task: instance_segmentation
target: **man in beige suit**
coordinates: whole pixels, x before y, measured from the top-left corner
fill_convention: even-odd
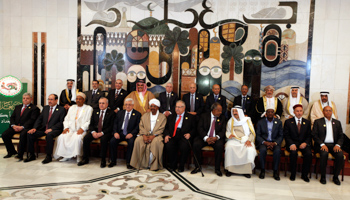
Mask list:
[[[163,113],[159,113],[160,102],[156,99],[149,100],[150,112],[145,113],[141,118],[139,128],[139,132],[138,136],[135,141],[132,155],[130,165],[138,169],[139,168],[154,170],[158,170],[163,168],[163,163],[162,159],[163,155],[163,149],[164,145],[163,140],[163,131],[164,131],[167,119]]]

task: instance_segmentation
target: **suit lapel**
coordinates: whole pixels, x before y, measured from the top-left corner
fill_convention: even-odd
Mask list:
[[[332,128],[332,132],[333,138],[334,143],[336,143],[335,134],[336,130],[335,132],[336,128],[335,123],[334,124],[333,119],[331,119]]]

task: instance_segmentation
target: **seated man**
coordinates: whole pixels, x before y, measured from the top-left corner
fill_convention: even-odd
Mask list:
[[[291,173],[290,180],[295,181],[297,163],[298,151],[301,151],[303,156],[303,165],[302,174],[301,178],[306,182],[309,182],[308,173],[309,173],[312,159],[311,146],[311,122],[303,118],[303,107],[300,103],[293,106],[295,118],[291,118],[285,121],[284,128],[284,135],[286,143],[286,148],[290,153],[290,169]]]
[[[112,131],[114,116],[115,115],[114,111],[108,108],[108,99],[102,96],[99,101],[99,109],[94,109],[92,116],[91,116],[89,128],[83,140],[83,159],[76,165],[81,166],[89,163],[90,149],[90,145],[93,140],[100,138],[101,148],[100,154],[101,160],[100,168],[104,168],[106,165],[106,157],[108,146],[108,142],[112,135]]]
[[[190,154],[190,145],[189,140],[195,133],[196,125],[194,116],[185,111],[185,104],[182,100],[178,100],[175,106],[175,113],[168,117],[166,127],[164,133],[165,137],[164,141],[167,154],[168,163],[170,163],[170,170],[177,170],[177,164],[178,158],[177,160],[178,150],[181,154],[179,160],[179,167],[178,171],[183,173],[184,169],[184,165],[187,159],[188,154]]]
[[[222,172],[220,170],[221,162],[224,148],[225,138],[225,134],[226,122],[225,117],[222,113],[222,107],[219,102],[216,102],[211,105],[211,112],[204,113],[200,118],[197,129],[198,135],[194,140],[193,148],[194,154],[198,160],[199,164],[201,163],[201,149],[205,146],[213,146],[215,153],[215,172],[218,176],[222,176]],[[190,173],[193,174],[200,172],[200,166],[195,162],[196,168]]]
[[[57,138],[56,149],[54,155],[54,159],[63,158],[59,161],[67,161],[71,158],[77,156],[77,162],[81,161],[83,137],[84,137],[89,126],[91,117],[93,111],[92,107],[84,104],[85,98],[85,93],[79,92],[76,98],[76,104],[70,107],[66,116],[63,123],[64,129],[61,135]]]
[[[175,110],[175,105],[178,99],[178,95],[174,92],[173,91],[173,84],[171,83],[167,83],[166,86],[166,91],[160,93],[158,98],[161,104],[161,106],[159,110],[162,113],[167,117],[171,114],[174,114]]]
[[[335,160],[333,174],[333,181],[336,185],[340,185],[340,180],[339,182],[338,176],[340,172],[344,162],[343,153],[341,147],[343,143],[344,134],[342,128],[340,121],[336,120],[337,119],[332,118],[332,106],[325,106],[323,109],[323,113],[325,117],[316,120],[313,126],[312,135],[315,142],[314,146],[315,148],[315,152],[320,152],[320,161],[321,177],[320,181],[322,184],[326,184],[326,169],[328,158],[328,153],[331,153]]]
[[[265,178],[265,165],[267,150],[273,151],[273,176],[275,180],[280,180],[279,173],[278,169],[279,169],[280,156],[281,152],[281,145],[283,138],[283,134],[282,123],[279,119],[275,118],[275,114],[274,109],[271,105],[266,108],[266,117],[260,120],[257,125],[256,139],[257,141],[257,147],[260,153],[259,154],[260,159],[261,171],[259,176],[260,180]]]
[[[163,143],[163,132],[165,128],[167,119],[163,113],[159,113],[160,102],[156,99],[150,99],[149,104],[151,111],[144,114],[141,118],[139,128],[139,136],[136,138],[132,155],[130,165],[135,168],[141,168],[145,169],[148,168],[153,171],[155,170],[159,170],[163,168],[163,160],[162,162],[164,144]]]
[[[133,149],[134,145],[134,141],[137,136],[139,132],[139,126],[141,115],[139,112],[133,109],[134,105],[134,100],[130,98],[126,98],[124,103],[125,109],[117,113],[114,122],[113,135],[110,141],[110,145],[111,163],[107,166],[110,168],[116,165],[117,157],[117,152],[118,146],[121,141],[127,141],[126,163],[128,169],[132,169],[130,162]]]
[[[59,105],[62,106],[68,111],[68,110],[72,105],[76,104],[76,99],[78,91],[78,89],[76,89],[75,80],[73,79],[67,79],[67,89],[62,90],[61,94],[60,95]]]
[[[18,154],[15,158],[20,159],[18,160],[23,160],[23,155],[26,148],[27,142],[27,133],[33,126],[36,120],[40,114],[39,108],[31,103],[32,99],[32,95],[29,93],[24,93],[22,97],[22,104],[16,106],[10,118],[10,127],[2,133],[2,138],[6,148],[8,154],[3,158],[9,158],[17,154],[17,152],[14,147],[12,142],[12,138],[14,134],[19,133],[20,135]]]
[[[48,96],[48,105],[44,106],[43,110],[39,117],[36,121],[34,125],[33,129],[29,130],[27,135],[28,145],[28,151],[30,156],[23,162],[29,162],[36,159],[36,157],[34,154],[34,144],[38,137],[46,136],[46,158],[41,163],[46,164],[52,161],[52,155],[54,144],[54,138],[60,135],[63,130],[63,124],[64,118],[66,114],[64,107],[58,105],[58,97],[55,93]]]
[[[226,176],[230,177],[232,173],[241,174],[250,179],[253,170],[255,166],[254,162],[256,155],[256,151],[254,143],[255,137],[255,130],[250,117],[246,117],[243,111],[239,106],[235,106],[231,111],[231,119],[228,121],[226,131],[226,136],[228,139],[225,149],[225,168],[227,171]]]
[[[338,119],[337,110],[335,105],[334,102],[329,100],[329,92],[325,91],[321,92],[320,93],[320,100],[315,102],[312,107],[310,113],[310,117],[312,125],[314,124],[314,121],[320,118],[324,118],[323,110],[325,106],[330,106],[332,109],[332,115],[331,117],[335,119]]]

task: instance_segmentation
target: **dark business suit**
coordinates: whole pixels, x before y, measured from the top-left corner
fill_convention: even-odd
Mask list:
[[[195,155],[198,159],[199,163],[201,163],[201,149],[205,146],[211,146],[214,148],[215,154],[215,170],[220,170],[220,166],[222,158],[224,147],[225,140],[226,124],[226,120],[224,115],[222,115],[218,118],[216,119],[215,126],[215,135],[218,135],[220,138],[214,144],[210,145],[206,142],[204,141],[204,137],[209,136],[208,132],[210,131],[211,123],[211,113],[213,112],[208,112],[201,115],[197,128],[198,136],[194,139],[193,150]],[[196,167],[199,167],[196,162]]]
[[[108,91],[108,94],[107,98],[109,102],[109,108],[114,111],[115,109],[119,108],[119,110],[123,110],[124,100],[128,94],[127,90],[121,89],[117,98],[115,98],[115,93],[116,89],[112,89]]]
[[[195,101],[194,108],[195,106],[194,112],[198,113],[197,114],[196,117],[199,121],[199,117],[205,110],[205,105],[203,100],[203,96],[201,94],[197,93],[195,93]],[[189,112],[191,111],[191,102],[190,97],[191,99],[191,93],[186,93],[188,94],[184,94],[182,99],[185,103],[186,107],[186,111]]]
[[[234,98],[233,106],[237,106],[235,105],[241,106],[243,110],[245,115],[247,115],[252,118],[255,104],[254,100],[250,97],[252,96],[246,95],[246,100],[245,109],[243,109],[242,100],[242,95],[240,95]]]
[[[86,91],[85,94],[86,95],[85,104],[89,105],[94,109],[99,109],[99,99],[102,97],[104,97],[104,92],[103,92],[99,90],[97,90],[96,94],[92,95],[93,90],[89,90],[91,91]]]
[[[108,147],[108,141],[110,140],[112,133],[113,122],[115,114],[114,114],[113,110],[107,108],[103,118],[102,129],[103,134],[100,138],[101,148],[100,157],[105,160]],[[93,113],[91,117],[89,128],[83,140],[83,159],[88,160],[90,155],[90,146],[91,142],[95,139],[92,134],[93,131],[98,132],[98,128],[99,118],[101,113],[101,109],[94,109]]]
[[[284,126],[284,135],[286,143],[286,147],[287,149],[290,153],[290,166],[291,174],[295,176],[297,163],[298,151],[301,151],[303,156],[303,163],[302,176],[306,176],[309,172],[312,160],[311,143],[312,136],[311,135],[311,123],[310,121],[303,118],[301,118],[301,123],[300,132],[298,132],[297,121],[296,123],[295,118],[291,118],[291,119],[286,120]],[[304,149],[300,149],[299,147],[302,143],[306,143],[307,145]],[[294,144],[295,145],[296,145],[297,150],[290,150],[290,146]]]
[[[139,125],[141,117],[141,116],[140,112],[139,112],[134,109],[133,109],[129,117],[128,126],[123,128],[127,128],[127,134],[131,133],[134,136],[129,139],[126,139],[122,128],[127,111],[126,110],[122,110],[117,113],[114,121],[113,128],[112,137],[110,141],[110,146],[111,162],[116,163],[117,157],[117,152],[118,146],[121,141],[127,141],[128,145],[127,147],[126,158],[126,163],[129,164],[130,162],[134,144],[134,141],[136,137],[139,132]],[[121,138],[117,139],[114,136],[115,133],[118,133],[120,137]]]
[[[340,121],[337,120],[332,118],[331,120],[333,133],[333,137],[334,143],[324,143],[327,132],[326,129],[327,129],[326,124],[325,118],[321,118],[316,120],[315,121],[313,127],[312,134],[315,144],[315,152],[319,152],[320,154],[320,162],[321,176],[325,176],[326,172],[326,168],[328,159],[328,152],[333,155],[335,159],[334,170],[334,176],[338,176],[342,167],[344,161],[343,158],[343,153],[342,151],[338,152],[334,152],[333,149],[335,145],[339,145],[341,147],[343,144],[343,139],[344,135]],[[320,148],[320,146],[323,142],[327,147],[329,152],[322,151],[321,152]]]
[[[159,112],[164,113],[166,111],[170,111],[173,115],[175,112],[175,106],[177,101],[179,100],[177,94],[173,92],[171,92],[170,97],[170,102],[169,100],[170,108],[171,109],[167,108],[167,96],[166,92],[163,92],[159,94],[158,100],[159,100],[161,105],[159,109]]]
[[[66,115],[66,110],[61,106],[57,105],[55,109],[52,110],[52,114],[50,119],[48,123],[48,119],[50,111],[50,107],[51,106],[47,105],[43,108],[42,112],[39,117],[35,122],[34,126],[32,127],[36,129],[36,130],[37,131],[32,134],[27,134],[28,144],[28,151],[30,155],[34,155],[34,143],[36,140],[38,138],[46,135],[46,154],[50,157],[53,151],[54,142],[54,138],[55,138],[61,134],[63,130],[63,122]],[[48,129],[52,129],[52,131],[47,134],[44,132]],[[47,128],[46,130],[46,126],[47,124]]]
[[[268,133],[267,118],[262,118],[264,119],[259,120],[257,124],[256,139],[257,145],[256,145],[259,150],[259,154],[260,159],[261,169],[265,169],[265,164],[267,151],[267,147],[263,144],[261,144],[265,141],[272,142],[276,142],[277,144],[273,149],[273,170],[277,172],[280,160],[281,149],[281,145],[283,138],[283,132],[282,123],[279,119],[273,118],[273,124],[271,137],[271,141],[268,141]]]
[[[216,102],[220,103],[220,104],[222,107],[222,111],[223,115],[227,116],[227,108],[226,97],[220,94],[219,95]],[[206,112],[210,112],[211,111],[211,107],[215,102],[214,94],[211,94],[207,97],[206,102]]]
[[[40,114],[40,111],[38,107],[30,103],[24,111],[23,112],[21,117],[21,113],[23,105],[24,104],[17,105],[14,110],[10,118],[10,126],[8,129],[3,132],[2,137],[3,140],[7,150],[8,154],[16,154],[16,151],[13,145],[12,140],[13,135],[17,133],[20,133],[20,139],[19,143],[18,156],[23,158],[23,154],[26,148],[27,140],[27,133],[33,126],[36,120]],[[16,132],[11,126],[13,125],[17,125],[25,127],[22,131],[18,132]]]
[[[180,169],[181,168],[182,168],[182,170],[187,159],[188,153],[189,155],[190,151],[189,141],[183,136],[188,133],[193,137],[194,137],[196,129],[196,125],[195,118],[194,116],[186,112],[184,112],[184,114],[182,118],[182,124],[181,128],[179,127],[178,127],[174,137],[173,138],[173,133],[174,133],[177,115],[176,113],[173,114],[168,117],[167,122],[164,133],[164,137],[169,136],[170,136],[169,142],[165,144],[165,149],[167,153],[167,158],[169,162],[170,160],[170,165],[171,169],[176,169],[177,167],[177,159],[178,161],[177,155],[179,150],[181,154],[179,160]]]

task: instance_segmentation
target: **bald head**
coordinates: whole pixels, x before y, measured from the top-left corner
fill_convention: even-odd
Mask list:
[[[220,86],[218,84],[214,84],[212,87],[212,90],[215,95],[219,95],[220,91]]]
[[[328,119],[329,121],[332,117],[332,107],[328,106],[325,106],[323,109],[323,111],[324,117]]]
[[[196,89],[196,84],[195,83],[191,83],[189,89],[190,89],[190,93],[193,94],[195,93],[197,88]]]
[[[166,86],[166,91],[167,93],[171,93],[173,90],[173,84],[171,83],[167,83]]]

